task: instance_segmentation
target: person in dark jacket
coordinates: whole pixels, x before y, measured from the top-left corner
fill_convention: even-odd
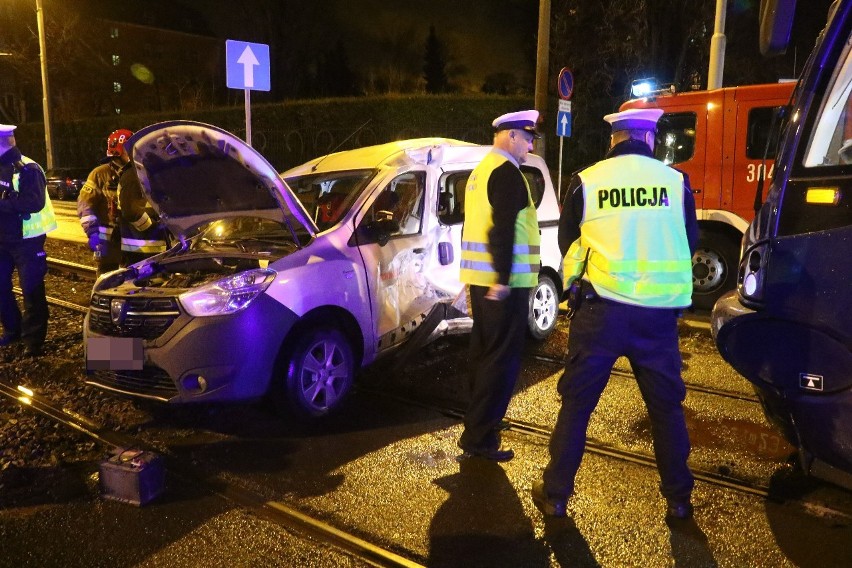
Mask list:
[[[570,183],[561,212],[558,239],[564,259],[563,270],[568,285],[580,286],[573,296],[575,315],[571,323],[565,370],[557,386],[562,402],[550,443],[550,460],[540,481],[532,485],[532,500],[545,515],[565,516],[567,499],[575,492],[575,478],[583,456],[589,420],[608,381],[614,362],[623,355],[629,360],[649,415],[656,461],[669,517],[683,519],[692,516],[691,492],[695,481],[686,463],[691,448],[682,407],[685,394],[678,341],[677,320],[680,311],[691,304],[692,282],[691,257],[697,245],[698,233],[695,205],[687,176],[654,158],[656,124],[663,111],[658,109],[632,109],[604,117],[612,126],[611,147],[605,159],[578,173]]]
[[[131,130],[119,129],[111,133],[107,139],[106,161],[95,167],[89,175],[78,197],[77,210],[81,225],[88,238],[89,246],[94,254],[98,275],[117,269],[123,264],[120,224],[117,192],[120,174],[129,160],[123,144],[132,134]]]
[[[46,298],[44,281],[47,271],[46,254],[44,250],[46,232],[56,228],[55,216],[46,191],[46,180],[42,168],[32,160],[22,155],[16,144],[14,132],[16,126],[0,125],[0,321],[3,327],[3,333],[0,337],[0,346],[7,346],[22,339],[28,355],[35,356],[41,353],[47,332],[49,314]],[[23,294],[24,311],[22,315],[13,291],[13,271],[18,270],[20,284]]]
[[[465,189],[465,220],[462,236],[460,280],[468,285],[473,319],[470,343],[470,403],[464,419],[464,430],[457,445],[464,451],[457,459],[481,458],[499,462],[511,460],[515,454],[511,448],[501,447],[500,425],[509,404],[520,370],[526,332],[530,290],[537,284],[540,267],[540,233],[536,211],[527,181],[520,169],[536,138],[538,111],[528,110],[505,114],[492,121],[495,131],[493,147],[472,172]]]
[[[160,221],[158,216],[145,197],[143,190],[133,163],[128,161],[121,170],[118,182],[117,197],[120,216],[121,244],[122,253],[125,265],[130,265],[156,254],[163,252],[167,249],[169,238],[168,232]]]

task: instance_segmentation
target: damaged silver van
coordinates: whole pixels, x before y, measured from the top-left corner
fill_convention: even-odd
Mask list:
[[[89,383],[124,394],[173,403],[244,400],[270,396],[291,413],[320,417],[338,406],[350,389],[358,369],[382,357],[403,354],[441,335],[470,330],[463,285],[458,281],[465,181],[490,147],[437,138],[401,141],[327,155],[281,174],[236,135],[210,125],[185,120],[152,125],[137,132],[127,143],[147,197],[178,242],[167,252],[101,277],[94,286],[83,330]],[[529,325],[532,336],[543,340],[554,328],[561,294],[560,259],[556,235],[559,213],[553,186],[544,160],[531,154],[523,168],[538,208],[542,237],[542,265],[538,285],[530,295]]]

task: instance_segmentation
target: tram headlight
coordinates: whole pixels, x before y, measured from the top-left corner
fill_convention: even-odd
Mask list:
[[[758,245],[746,250],[746,251],[740,266],[740,272],[738,280],[739,290],[744,299],[756,301],[762,300],[764,283],[765,245]]]

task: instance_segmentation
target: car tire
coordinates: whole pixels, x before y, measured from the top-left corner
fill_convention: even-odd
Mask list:
[[[326,326],[315,326],[297,331],[291,344],[286,348],[276,386],[275,401],[279,409],[300,418],[317,418],[325,416],[337,409],[342,403],[351,390],[356,372],[352,347],[346,335],[337,329]]]
[[[701,229],[697,248],[692,258],[693,286],[692,302],[695,309],[709,311],[720,297],[729,291],[735,289],[739,257],[739,248],[733,238],[720,231]]]
[[[543,274],[539,276],[538,284],[531,290],[529,298],[528,325],[530,335],[537,340],[544,340],[551,334],[555,327],[558,313],[559,295],[556,285],[550,276]]]

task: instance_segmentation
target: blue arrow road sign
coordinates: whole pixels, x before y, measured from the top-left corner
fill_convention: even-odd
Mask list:
[[[557,135],[561,137],[571,137],[571,131],[572,113],[569,111],[558,111],[557,116]]]
[[[271,89],[269,46],[265,44],[250,43],[233,40],[226,40],[226,83],[228,88],[267,91]]]

